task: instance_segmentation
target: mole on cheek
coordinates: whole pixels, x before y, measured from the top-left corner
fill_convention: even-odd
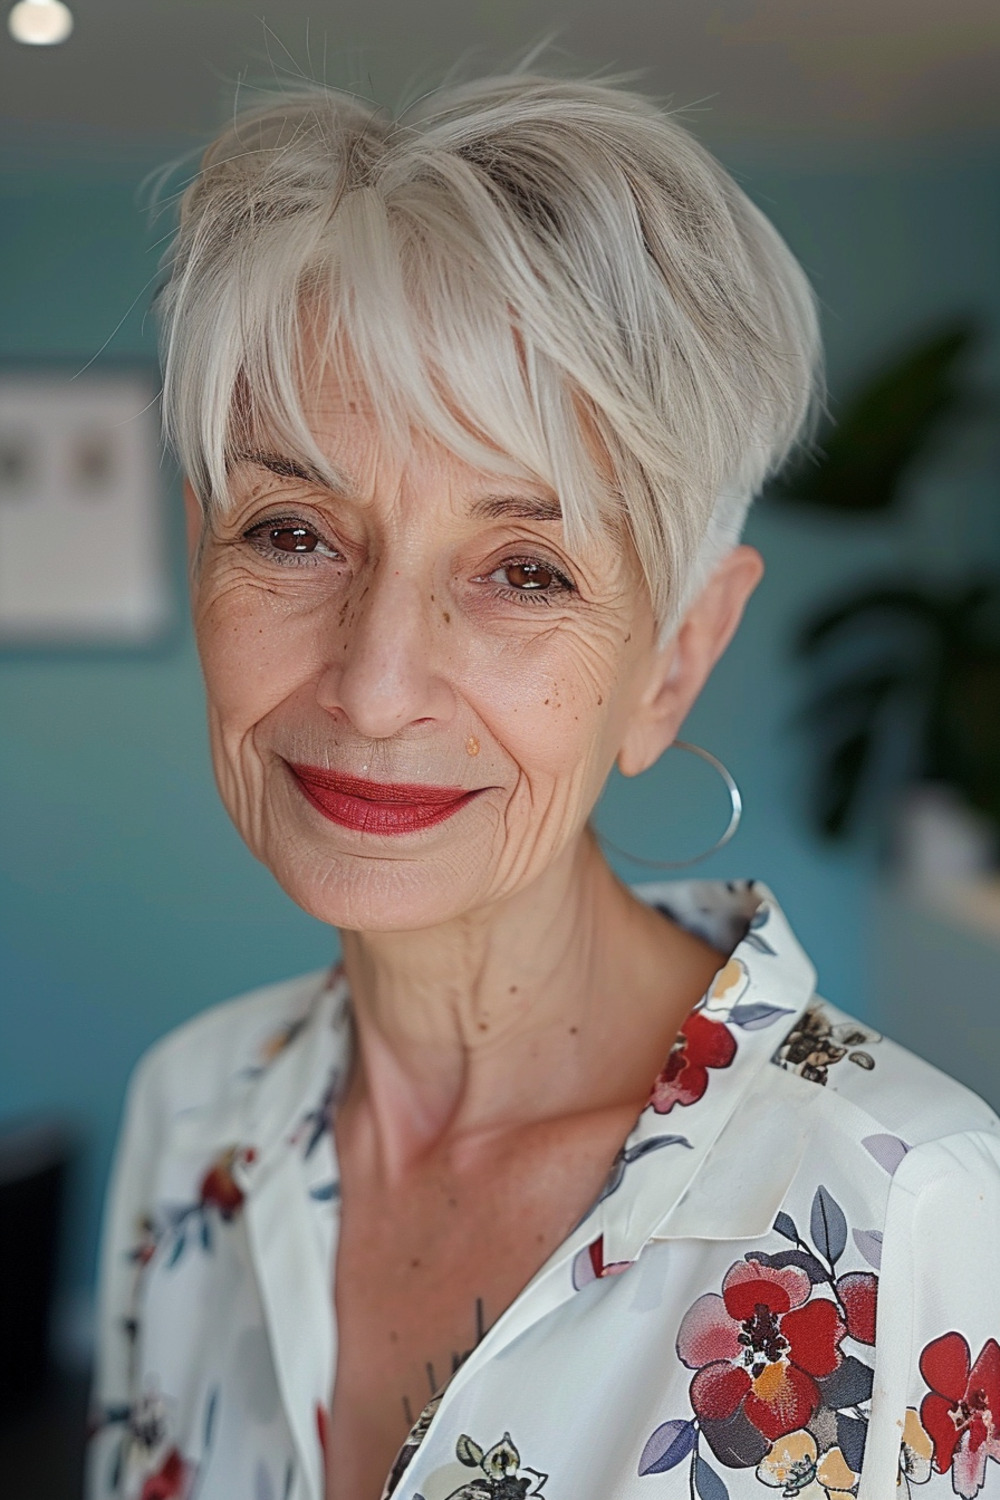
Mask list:
[[[442,617],[445,623],[448,624],[450,623],[450,613],[446,611],[442,611]]]

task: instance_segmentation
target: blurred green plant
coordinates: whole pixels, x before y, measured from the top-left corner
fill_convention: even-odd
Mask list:
[[[955,319],[915,343],[878,372],[843,403],[835,422],[828,419],[822,426],[815,445],[792,463],[768,489],[768,497],[783,503],[850,516],[891,511],[898,507],[902,486],[917,462],[924,457],[943,428],[972,413],[979,403],[962,376],[962,366],[980,336],[980,326],[970,318]]]
[[[889,746],[911,779],[947,783],[1000,830],[1000,577],[976,577],[942,586],[895,579],[864,587],[812,614],[802,625],[794,645],[799,658],[814,664],[823,681],[798,714],[818,747],[811,812],[816,827],[825,837],[842,838],[855,829],[869,788],[884,771]],[[918,341],[845,401],[837,425],[828,424],[811,456],[800,462],[768,494],[781,503],[849,516],[898,511],[914,467],[925,457],[943,426],[973,413],[981,405],[964,380],[964,363],[980,332],[974,321],[962,318]]]
[[[813,733],[819,750],[812,809],[817,827],[825,836],[840,837],[853,829],[868,784],[879,765],[886,734],[905,742],[905,759],[911,775],[919,780],[947,783],[1000,828],[1000,581],[936,588],[892,584],[862,590],[807,620],[796,643],[799,655],[809,660],[831,657],[862,639],[864,661],[845,664],[806,704],[800,717]]]

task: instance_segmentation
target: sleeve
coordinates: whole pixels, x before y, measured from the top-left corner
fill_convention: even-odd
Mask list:
[[[875,1375],[870,1426],[858,1500],[939,1500],[958,1494],[964,1500],[1000,1500],[1000,1136],[985,1131],[957,1134],[913,1148],[902,1160],[892,1180],[884,1228],[878,1299]]]
[[[137,1341],[139,1280],[151,1246],[151,1218],[148,1194],[163,1136],[164,1110],[160,1096],[154,1050],[140,1061],[130,1081],[106,1200],[99,1269],[95,1365],[85,1500],[109,1500],[120,1493],[124,1444],[138,1394],[134,1387],[134,1353]]]

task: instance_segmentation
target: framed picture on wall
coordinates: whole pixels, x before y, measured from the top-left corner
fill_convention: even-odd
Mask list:
[[[0,646],[142,646],[159,639],[171,622],[171,589],[164,523],[156,374],[151,364],[106,364],[80,372],[76,365],[0,367]]]

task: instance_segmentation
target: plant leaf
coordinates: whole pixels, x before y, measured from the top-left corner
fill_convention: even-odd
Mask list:
[[[731,1023],[748,1030],[757,1030],[766,1028],[781,1016],[792,1014],[790,1010],[757,1002],[739,1005],[733,1008],[728,1018]]]
[[[782,1210],[776,1216],[773,1227],[777,1233],[797,1244],[799,1238],[796,1226],[789,1214]]]
[[[820,1184],[814,1196],[811,1210],[810,1229],[813,1242],[832,1265],[840,1258],[846,1246],[847,1236],[847,1222],[843,1211],[826,1188]]]
[[[675,1419],[659,1425],[646,1442],[639,1460],[638,1474],[642,1476],[667,1472],[686,1458],[693,1448],[696,1438],[696,1430],[694,1421]]]
[[[485,1450],[467,1435],[463,1434],[457,1439],[456,1454],[460,1462],[469,1467],[479,1467]]]
[[[696,1492],[700,1500],[728,1500],[728,1489],[721,1478],[699,1454],[696,1458],[694,1469],[694,1480]]]
[[[216,1385],[212,1390],[208,1398],[206,1405],[204,1423],[204,1447],[207,1451],[211,1446],[214,1434],[215,1421],[218,1405],[219,1389]]]
[[[848,1356],[834,1372],[818,1382],[822,1393],[824,1404],[835,1410],[852,1407],[868,1400],[871,1396],[873,1384],[873,1370],[853,1356]]]
[[[910,1148],[902,1139],[890,1134],[875,1134],[862,1139],[862,1144],[873,1158],[889,1175],[893,1175]]]
[[[959,381],[959,369],[979,331],[971,319],[961,317],[923,336],[867,379],[853,396],[842,402],[836,423],[829,424],[821,436],[819,457],[798,464],[768,493],[787,503],[846,514],[875,513],[890,510],[898,503],[903,480],[916,459],[924,453],[946,419],[972,409],[972,403]]]
[[[941,605],[936,595],[923,588],[890,582],[874,586],[868,585],[849,594],[836,605],[829,607],[810,617],[800,629],[795,642],[796,653],[807,658],[825,647],[831,637],[840,633],[844,629],[865,622],[871,629],[872,619],[881,616],[926,628],[938,627],[941,617]]]
[[[836,1423],[837,1443],[849,1468],[856,1474],[860,1474],[862,1469],[867,1435],[867,1422],[838,1412]]]
[[[816,1257],[800,1248],[769,1255],[754,1252],[751,1258],[777,1269],[782,1269],[790,1265],[805,1271],[814,1286],[827,1280],[827,1273]]]
[[[867,1262],[876,1270],[880,1270],[882,1252],[883,1232],[879,1230],[855,1230],[852,1235],[858,1250]]]

